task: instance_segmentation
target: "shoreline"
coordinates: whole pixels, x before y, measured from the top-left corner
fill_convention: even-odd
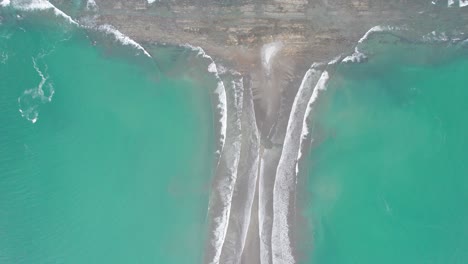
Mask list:
[[[244,16],[222,17],[227,12],[250,5],[249,3],[230,6],[211,5],[198,6],[187,0],[179,4],[171,1],[173,18],[144,13],[165,4],[142,5],[140,1],[132,0],[125,3],[106,0],[98,0],[96,4],[99,8],[97,20],[98,25],[112,25],[121,35],[131,40],[130,44],[151,57],[139,43],[161,43],[187,48],[210,60],[207,71],[214,75],[217,81],[218,105],[214,105],[213,109],[220,109],[219,133],[220,137],[219,159],[214,177],[208,215],[210,232],[205,253],[205,263],[256,263],[258,259],[262,263],[297,263],[297,256],[293,239],[295,230],[296,188],[291,181],[298,178],[298,161],[302,156],[303,139],[307,130],[307,119],[322,76],[328,72],[326,68],[320,71],[318,80],[310,84],[305,99],[301,94],[304,83],[314,62],[328,62],[338,55],[352,54],[335,62],[358,62],[363,55],[356,45],[363,42],[372,34],[387,29],[376,25],[399,25],[412,22],[397,8],[385,11],[392,13],[390,17],[380,17],[384,11],[372,9],[371,0],[359,0],[355,10],[348,10],[349,5],[345,4],[334,9],[329,6],[311,7],[307,0],[279,1],[280,12],[271,12],[261,15],[244,10]],[[236,87],[232,76],[226,77],[219,73],[217,64],[239,72],[242,84]],[[331,18],[320,20],[316,29],[310,26],[317,19],[306,15],[325,10]],[[290,127],[297,109],[296,102],[303,99],[298,124],[302,129]],[[345,13],[345,17],[334,28],[323,31],[329,21]],[[257,139],[257,145],[244,138],[253,133]],[[257,152],[257,162],[249,163],[249,154]],[[291,141],[297,142],[292,148],[296,155],[291,156],[285,145],[291,149]],[[267,8],[260,3],[258,9],[275,9],[275,4]],[[304,13],[296,12],[298,7],[306,8]],[[252,249],[244,251],[246,245],[255,245]],[[239,192],[248,197],[245,202]],[[209,15],[214,10],[221,14]],[[230,87],[224,81],[233,81]],[[295,130],[292,140],[290,130]],[[214,24],[214,30],[206,29]],[[285,188],[280,182],[288,182]],[[416,4],[413,10],[422,7]],[[239,20],[232,26],[226,25]],[[265,23],[273,23],[271,28]],[[249,106],[246,114],[244,106]],[[252,150],[246,154],[245,148]],[[189,12],[197,13],[197,17]]]
[[[307,29],[298,34],[293,33],[288,35],[280,30],[268,36],[261,28],[251,27],[251,38],[249,43],[228,43],[229,37],[222,36],[223,30],[237,32],[228,28],[204,31],[204,25],[210,22],[194,20],[192,16],[180,16],[180,20],[145,16],[135,24],[119,24],[122,28],[140,42],[161,42],[161,34],[167,32],[171,33],[162,37],[164,43],[171,44],[189,43],[200,46],[218,62],[227,68],[236,70],[247,80],[244,88],[253,92],[256,123],[260,134],[259,157],[259,169],[255,179],[256,184],[253,203],[241,210],[251,211],[251,215],[246,215],[249,219],[242,219],[238,214],[230,215],[236,207],[235,203],[243,203],[234,194],[243,189],[238,186],[246,175],[238,174],[247,165],[235,162],[233,171],[218,172],[214,179],[212,192],[209,209],[209,221],[217,221],[218,230],[211,225],[205,256],[205,263],[296,263],[299,257],[294,239],[297,226],[295,191],[290,192],[292,203],[287,205],[289,213],[283,214],[287,230],[275,223],[281,213],[285,213],[275,207],[275,202],[278,182],[277,175],[282,163],[285,138],[293,104],[298,90],[306,72],[314,62],[329,62],[340,56],[344,56],[335,60],[338,64],[346,54],[351,54],[354,48],[377,29],[371,30],[377,25],[404,25],[403,12],[398,12],[391,19],[380,17],[382,12],[373,13],[379,18],[370,19],[354,27],[348,28],[349,21],[329,32],[307,39],[305,35],[320,31]],[[302,153],[304,130],[308,127],[303,127],[300,132],[297,152],[287,169],[297,177],[298,161]],[[282,237],[288,239],[290,247],[287,262],[277,255],[285,253],[273,244],[280,242],[274,237],[283,233]],[[265,65],[265,49],[273,43],[281,43],[281,48],[272,53],[272,57],[267,59],[271,64],[271,68]],[[103,16],[102,21],[113,24],[128,20],[127,15]],[[307,99],[304,115],[299,125],[305,126],[310,110],[310,103]],[[237,148],[237,161],[244,159],[242,151],[246,146],[244,142]],[[231,190],[227,198],[220,198],[219,188],[227,188]],[[191,26],[188,31],[184,26],[179,27],[178,23],[185,25],[192,22],[199,28]],[[302,20],[302,26],[315,20]],[[299,35],[303,42],[298,45],[296,41]],[[362,17],[348,18],[358,22]],[[228,132],[233,124],[228,121],[227,126]],[[214,18],[208,17],[204,19],[213,23]],[[246,124],[242,120],[240,131]],[[232,115],[232,111],[227,111],[228,118]],[[310,89],[315,91],[315,82]],[[138,30],[152,24],[143,31]],[[232,137],[245,136],[242,131],[241,134]],[[346,36],[339,35],[347,30]],[[176,25],[166,25],[167,21]],[[238,241],[239,236],[246,239]],[[219,200],[213,204],[212,199]],[[340,12],[348,13],[347,9]],[[215,245],[211,241],[218,241]]]

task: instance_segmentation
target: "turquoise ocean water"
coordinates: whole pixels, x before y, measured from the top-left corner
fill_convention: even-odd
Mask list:
[[[387,263],[413,264],[418,263],[468,263],[468,124],[465,119],[468,114],[468,73],[468,58],[466,49],[446,44],[414,44],[396,41],[392,37],[385,36],[368,44],[369,60],[364,64],[340,64],[332,75],[327,91],[322,93],[309,120],[314,141],[302,175],[306,182],[302,212],[313,240],[300,246],[306,253],[308,259],[302,263],[339,264],[358,263],[362,264]]]
[[[206,70],[206,65],[199,64],[201,74],[194,74],[188,71],[186,66],[193,53],[184,49],[157,47],[150,51],[159,57],[151,60],[137,50],[120,44],[111,37],[95,32],[80,29],[51,15],[38,12],[21,18],[13,14],[5,14],[0,27],[0,230],[0,263],[200,263],[202,258],[209,188],[215,154],[216,133],[213,125],[212,90],[217,86]]]
[[[0,30],[0,263],[201,263],[206,233],[206,213],[214,164],[217,138],[212,95],[217,82],[207,71],[207,64],[186,48],[160,46],[147,49],[154,57],[147,58],[142,51],[119,43],[111,35],[74,26],[48,12],[17,13],[4,11]],[[331,71],[327,91],[320,94],[309,120],[313,142],[308,157],[301,163],[301,212],[308,231],[299,246],[303,263],[338,263],[468,263],[468,185],[466,105],[468,57],[465,48],[454,46],[400,42],[389,36],[366,44],[367,62],[359,64],[341,64]],[[76,0],[68,4],[81,8]]]

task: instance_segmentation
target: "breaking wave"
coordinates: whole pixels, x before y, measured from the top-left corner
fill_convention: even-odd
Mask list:
[[[236,245],[232,245],[230,238],[233,234],[233,230],[229,231],[229,221],[237,221],[242,213],[250,210],[253,202],[253,195],[244,200],[241,207],[232,208],[234,192],[237,184],[244,182],[251,183],[252,179],[256,179],[256,175],[250,170],[244,171],[248,166],[240,167],[243,128],[242,127],[242,119],[244,115],[244,88],[241,74],[218,65],[201,47],[196,47],[185,43],[182,47],[195,51],[197,55],[208,60],[207,71],[213,74],[217,81],[217,86],[214,92],[217,96],[217,106],[220,116],[220,145],[216,152],[219,156],[214,178],[208,209],[209,228],[210,232],[205,258],[207,263],[218,264],[234,256],[241,256],[250,219],[239,220],[243,230],[240,234],[240,239],[235,241]],[[251,105],[247,107],[248,115],[255,120],[252,100]],[[252,136],[258,140],[258,133],[255,129]],[[228,239],[229,243],[225,244]]]
[[[229,220],[231,215],[232,201],[237,180],[242,140],[241,121],[243,109],[243,94],[244,90],[242,80],[237,81],[231,81],[231,89],[226,89],[227,106],[230,114],[227,116],[228,126],[226,132],[226,140],[216,170],[208,211],[210,222],[210,226],[209,230],[213,230],[210,234],[208,250],[206,257],[208,263],[216,264],[220,263],[221,253],[225,242],[228,229]],[[233,78],[242,78],[239,76]]]
[[[289,232],[290,213],[293,201],[290,198],[297,183],[292,181],[297,179],[299,171],[298,162],[301,158],[305,140],[309,139],[313,142],[313,138],[309,137],[309,127],[307,123],[312,111],[313,106],[319,96],[320,92],[326,90],[326,86],[330,76],[327,70],[324,70],[316,83],[312,93],[308,101],[302,120],[302,130],[298,128],[302,109],[298,110],[298,106],[304,104],[304,92],[309,85],[311,76],[318,71],[312,67],[304,77],[299,90],[296,95],[288,123],[287,132],[281,157],[277,170],[273,199],[274,199],[274,221],[272,233],[272,239],[273,263],[295,263]],[[383,26],[375,26],[366,32],[359,40],[352,54],[347,56],[340,55],[327,64],[332,65],[342,63],[360,63],[367,59],[367,55],[359,49],[360,45],[370,38],[373,34],[380,33],[389,33],[403,40],[418,43],[440,43],[459,44],[464,45],[468,40],[465,35],[461,32],[454,31],[449,34],[442,32],[432,31],[426,34],[417,33],[405,27]],[[410,34],[409,37],[399,36],[394,32],[405,32]],[[460,7],[468,6],[468,0],[460,0]],[[297,138],[297,130],[301,130],[298,147],[296,146]],[[292,164],[296,165],[293,175]],[[296,150],[298,150],[297,156],[295,157]]]
[[[379,33],[384,33],[391,34],[396,37],[413,43],[432,44],[438,44],[442,43],[453,44],[462,44],[466,43],[467,39],[466,35],[462,32],[456,30],[452,30],[449,35],[445,32],[434,31],[425,34],[416,31],[407,27],[385,26],[375,26],[370,29],[361,37],[356,45],[352,54],[345,57],[340,61],[343,63],[359,63],[363,62],[368,59],[368,57],[365,52],[361,51],[360,46],[363,43],[367,40],[373,35]],[[404,35],[401,33],[405,33]]]
[[[324,71],[322,74],[315,87],[307,105],[307,106],[303,120],[301,138],[300,137],[299,149],[299,153],[297,159],[298,160],[300,160],[302,156],[302,148],[305,140],[309,134],[309,128],[307,122],[308,119],[311,113],[313,104],[317,99],[320,91],[326,90],[326,85],[330,77],[327,71]],[[299,172],[298,165],[296,162],[296,177],[298,173]]]
[[[281,155],[276,172],[276,178],[274,183],[273,196],[273,215],[272,238],[272,257],[273,263],[293,264],[295,261],[292,251],[291,239],[289,234],[290,228],[291,217],[290,213],[294,202],[290,197],[295,195],[296,183],[296,165],[303,132],[303,122],[308,104],[314,95],[314,90],[322,75],[328,76],[315,68],[320,65],[314,64],[306,73],[295,97],[288,122],[286,135]]]
[[[271,61],[275,56],[281,49],[283,46],[282,42],[275,42],[264,45],[261,50],[262,60],[263,67],[265,68],[267,75],[269,75],[271,70]]]
[[[98,30],[103,32],[106,34],[114,36],[114,38],[122,44],[131,46],[143,52],[147,57],[152,58],[152,56],[138,43],[126,35],[122,33],[114,27],[113,26],[108,24],[104,24],[97,27]]]
[[[3,51],[0,55],[0,63],[2,64],[6,64],[9,58],[9,57],[8,53],[4,52]]]
[[[151,55],[138,43],[129,37],[125,35],[110,25],[91,26],[81,25],[71,17],[48,1],[46,0],[32,0],[28,1],[12,0],[4,0],[0,2],[0,6],[5,7],[10,7],[14,9],[27,12],[52,10],[57,17],[63,18],[71,24],[81,28],[96,30],[112,36],[121,44],[130,46],[142,52],[147,56],[151,58]],[[37,121],[39,114],[39,109],[40,105],[51,101],[55,91],[47,73],[47,66],[45,69],[41,69],[37,63],[37,59],[33,58],[33,65],[41,80],[37,87],[24,91],[22,95],[18,98],[19,110],[22,116],[33,123]],[[87,9],[96,9],[97,7],[95,0],[87,0],[86,5]],[[0,63],[5,64],[8,59],[8,54],[2,53],[0,57]],[[38,57],[43,57],[44,54]]]
[[[367,59],[367,57],[364,53],[359,50],[359,45],[369,38],[369,36],[375,33],[382,32],[387,32],[391,31],[404,30],[404,28],[388,26],[375,26],[368,30],[359,40],[354,50],[354,53],[346,57],[342,60],[342,62],[347,63],[358,63],[363,61]]]
[[[449,8],[458,7],[463,7],[468,6],[468,0],[447,0],[447,4],[445,5]],[[434,0],[430,2],[434,5],[437,5],[439,2],[439,0]]]
[[[213,73],[217,81],[217,88],[215,89],[215,93],[218,97],[218,101],[217,108],[219,109],[221,118],[220,119],[220,148],[216,151],[220,156],[223,150],[226,138],[227,122],[227,104],[226,91],[224,83],[220,77],[220,72],[218,72],[218,68],[212,57],[207,54],[201,47],[196,47],[189,44],[185,44],[181,46],[191,50],[197,52],[197,55],[207,59],[211,62],[207,68],[208,72]]]
[[[10,6],[18,10],[24,11],[49,10],[53,10],[54,14],[59,17],[65,18],[68,22],[74,25],[84,28],[91,29],[95,29],[99,31],[103,32],[108,35],[112,35],[117,41],[124,45],[131,46],[144,53],[147,57],[152,58],[152,56],[146,50],[143,46],[126,35],[121,32],[111,25],[106,24],[98,26],[90,26],[82,25],[76,21],[70,16],[55,6],[47,0],[36,0],[24,1],[16,0],[18,1],[3,0],[0,5],[5,7]],[[87,10],[97,10],[97,5],[95,0],[87,0],[86,5]]]
[[[68,15],[64,12],[53,5],[53,4],[46,0],[40,0],[22,1],[16,0],[18,1],[2,0],[1,5],[5,7],[10,6],[18,10],[24,11],[47,10],[52,10],[56,16],[65,18],[68,22],[74,25],[79,25],[72,17]]]
[[[459,0],[458,3],[458,7],[461,7],[468,6],[468,0]],[[457,7],[456,2],[458,1],[454,0],[448,0],[447,7]]]
[[[6,6],[10,5],[10,0],[3,0],[0,2],[0,6],[6,7]]]
[[[96,4],[95,0],[87,0],[86,5],[86,9],[89,10],[96,10],[98,9],[97,2]]]

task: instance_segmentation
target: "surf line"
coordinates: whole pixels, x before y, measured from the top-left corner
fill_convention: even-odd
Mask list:
[[[131,46],[143,52],[147,57],[152,58],[152,57],[144,48],[144,47],[129,37],[118,30],[113,26],[108,24],[104,24],[97,27],[97,30],[105,33],[105,34],[114,36],[114,38],[122,44]]]
[[[354,53],[344,58],[341,62],[346,63],[357,63],[361,62],[367,58],[365,54],[360,51],[358,46],[364,42],[366,40],[373,34],[381,32],[385,32],[401,30],[405,30],[407,29],[402,27],[386,26],[382,26],[378,25],[373,27],[366,32],[358,41],[357,45],[355,46]]]
[[[226,140],[217,165],[213,181],[208,208],[208,230],[210,230],[208,241],[207,250],[205,255],[206,263],[219,264],[222,251],[226,239],[231,213],[234,191],[238,178],[239,160],[240,160],[242,140],[242,122],[241,122],[243,107],[243,85],[241,80],[236,82],[231,82],[232,87],[226,88],[227,108],[229,111],[227,117],[228,126],[226,132]]]
[[[338,56],[328,63],[313,63],[304,76],[294,100],[288,122],[286,135],[276,172],[276,176],[273,189],[273,221],[271,238],[272,264],[293,264],[297,262],[293,253],[292,240],[290,236],[290,229],[293,223],[293,213],[295,209],[297,180],[299,170],[298,163],[302,156],[302,150],[305,142],[310,132],[307,122],[312,111],[313,105],[317,101],[320,92],[326,90],[327,83],[330,78],[327,67],[340,63],[361,62],[367,56],[359,51],[358,45],[368,39],[370,35],[375,33],[398,29],[390,26],[376,26],[367,31],[359,40],[355,48],[354,53],[346,57]],[[324,71],[319,69],[324,67]]]
[[[96,4],[95,0],[87,0],[86,5],[86,9],[89,10],[96,10],[98,9],[97,2]]]
[[[216,107],[219,111],[220,117],[219,121],[220,125],[219,137],[220,143],[217,151],[218,159],[215,169],[215,173],[212,185],[208,208],[208,229],[210,230],[205,257],[205,263],[219,264],[228,229],[231,212],[232,200],[237,180],[242,140],[242,129],[241,122],[243,107],[243,99],[244,89],[242,76],[238,73],[229,70],[230,76],[225,76],[226,71],[223,67],[219,67],[211,56],[206,53],[203,48],[187,44],[180,45],[197,53],[196,55],[208,60],[207,71],[213,74],[217,82],[217,86],[214,92],[217,96],[217,102]],[[230,89],[226,89],[225,83],[221,77],[232,77],[232,81],[226,83]]]
[[[297,159],[300,154],[301,139],[304,133],[304,120],[310,112],[311,105],[317,99],[319,90],[323,90],[329,77],[327,71],[322,71],[317,69],[324,64],[314,63],[306,73],[302,81],[293,103],[288,122],[286,135],[276,173],[273,191],[273,219],[271,247],[273,264],[279,263],[286,264],[291,264],[295,263],[295,259],[293,255],[291,239],[289,234],[289,230],[292,225],[292,214],[295,202],[293,199],[295,197],[297,180]]]
[[[258,131],[254,109],[253,95],[251,87],[247,86],[243,91],[243,102],[241,122],[241,138],[240,158],[238,164],[237,176],[234,188],[234,192],[230,206],[231,207],[228,221],[227,230],[222,247],[219,263],[237,263],[232,260],[239,262],[244,251],[251,222],[251,217],[254,212],[252,211],[257,187],[257,182],[260,153],[260,136]],[[243,82],[243,78],[240,78],[239,85]]]
[[[0,4],[1,6],[5,7],[10,6],[16,9],[23,11],[47,10],[52,10],[56,16],[62,17],[64,18],[70,23],[77,26],[80,24],[77,22],[71,17],[64,12],[48,1],[46,0],[33,0],[27,4],[19,3],[13,0],[14,1],[7,0],[3,0]]]
[[[209,234],[205,256],[205,263],[217,264],[224,263],[229,259],[239,259],[244,249],[248,231],[256,186],[259,157],[260,138],[255,119],[252,90],[244,89],[243,78],[241,74],[232,70],[228,70],[218,66],[211,56],[200,47],[185,44],[181,46],[197,52],[197,56],[207,59],[209,63],[206,70],[214,75],[217,81],[217,87],[215,92],[218,96],[218,102],[217,107],[220,111],[220,140],[221,146],[217,151],[219,157],[212,186],[208,208]],[[248,165],[240,167],[241,161]],[[234,196],[239,198],[234,200]]]
[[[201,47],[194,46],[187,43],[180,46],[191,50],[197,52],[197,55],[209,60],[211,62],[208,66],[207,70],[214,75],[217,81],[217,86],[215,90],[215,94],[217,95],[218,99],[218,103],[216,106],[219,111],[221,116],[219,121],[221,125],[219,133],[220,133],[220,147],[216,152],[219,156],[222,153],[224,146],[226,138],[227,122],[227,113],[228,115],[227,104],[226,91],[224,83],[221,78],[216,64],[212,57],[205,52]]]
[[[338,56],[336,61],[333,61],[333,63],[359,63],[364,61],[368,57],[365,53],[361,51],[359,46],[367,40],[373,35],[379,33],[390,33],[397,38],[416,43],[444,43],[459,44],[463,45],[468,43],[468,40],[465,35],[461,32],[456,32],[456,31],[449,35],[444,32],[438,32],[434,30],[424,35],[412,31],[414,30],[405,26],[382,26],[378,25],[371,28],[359,39],[353,53],[349,55],[342,59]],[[408,38],[407,36],[405,37],[400,36],[396,32],[412,32],[412,37]],[[462,0],[466,2],[467,7],[468,5],[468,0]],[[328,63],[331,64],[332,62]]]
[[[273,191],[273,224],[271,238],[272,260],[273,264],[292,264],[296,263],[290,235],[290,229],[293,223],[292,213],[295,210],[297,179],[299,171],[298,163],[302,156],[302,151],[306,140],[309,134],[308,120],[311,114],[313,106],[319,97],[320,92],[325,91],[330,77],[327,67],[341,63],[360,62],[367,56],[359,50],[358,46],[366,40],[374,33],[398,30],[407,30],[402,28],[387,26],[375,26],[366,32],[359,40],[355,48],[354,53],[346,57],[341,55],[326,64],[324,63],[314,63],[304,76],[298,91],[295,97],[288,122],[286,135],[281,155],[276,172],[276,176]],[[324,67],[324,71],[319,69]]]
[[[7,0],[3,0],[0,5],[4,7],[10,6],[17,10],[26,11],[33,11],[37,10],[39,11],[52,10],[57,17],[62,17],[71,24],[80,27],[87,29],[95,29],[99,31],[104,32],[105,34],[114,36],[115,39],[123,45],[131,46],[143,52],[147,57],[152,58],[149,52],[140,44],[126,35],[121,32],[111,25],[106,24],[95,27],[91,27],[82,25],[75,20],[70,16],[58,8],[47,0],[33,0],[26,4],[22,3],[18,3],[15,1]],[[93,0],[88,0],[85,6],[89,9],[97,8],[97,3]]]

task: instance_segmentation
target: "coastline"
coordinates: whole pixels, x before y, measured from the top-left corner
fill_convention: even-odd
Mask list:
[[[250,24],[248,36],[237,42],[232,40],[232,36],[223,36],[221,32],[230,32],[239,33],[239,29],[221,25],[233,22],[235,18],[223,17],[222,7],[214,11],[209,8],[197,14],[206,16],[199,20],[183,11],[176,12],[175,17],[169,18],[150,15],[141,17],[135,14],[104,15],[99,18],[108,23],[117,24],[136,39],[144,43],[162,42],[169,44],[189,43],[200,46],[218,62],[227,68],[236,70],[246,79],[245,88],[253,91],[256,122],[260,135],[261,144],[259,145],[260,159],[255,196],[259,198],[251,206],[251,210],[258,208],[257,216],[254,211],[247,219],[233,221],[230,213],[235,203],[239,202],[239,198],[235,198],[235,191],[238,187],[240,177],[245,176],[237,173],[243,170],[245,165],[236,162],[243,159],[241,152],[245,147],[245,142],[236,148],[235,171],[218,173],[214,180],[213,190],[220,186],[232,190],[222,204],[214,206],[210,201],[210,220],[217,219],[221,234],[210,239],[218,239],[217,245],[213,244],[207,248],[205,263],[284,263],[295,263],[298,258],[294,243],[290,244],[294,239],[297,218],[295,201],[288,203],[286,211],[274,208],[278,183],[278,170],[282,168],[283,148],[288,130],[292,107],[298,90],[306,72],[314,61],[327,63],[340,55],[349,54],[372,33],[386,30],[373,28],[377,25],[392,25],[402,27],[407,24],[418,23],[419,18],[406,18],[401,5],[386,10],[358,11],[354,14],[348,10],[349,6],[340,6],[341,10],[329,11],[332,15],[329,20],[341,15],[347,18],[336,28],[323,32],[323,28],[309,29],[306,25],[312,22],[314,18],[302,20],[299,24],[304,28],[297,33],[286,33],[278,28],[279,21],[288,21],[283,27],[288,30],[291,26],[290,21],[303,15],[293,18],[272,15],[261,18],[260,24],[270,23],[273,16],[275,30],[269,32],[260,26],[252,25],[260,20],[248,14],[244,19]],[[304,135],[306,127],[302,127],[300,135],[298,152],[291,162],[288,171],[298,177],[298,161],[301,156]],[[265,66],[265,50],[268,45],[280,42],[282,47],[273,53],[273,57],[268,59],[272,66]],[[275,245],[275,234],[287,239],[289,248],[284,252]],[[419,13],[421,9],[428,10],[432,6],[421,5],[408,8],[405,12]],[[175,5],[182,10],[198,10],[197,6],[185,1],[181,6]],[[304,117],[299,122],[305,126],[311,104],[307,102]],[[249,230],[244,242],[234,241],[234,237],[245,236],[245,230]],[[237,231],[230,231],[234,222],[242,223]],[[126,24],[125,21],[136,16],[138,21]],[[207,24],[216,24],[215,30],[207,30]],[[286,224],[278,225],[279,213]],[[324,29],[329,27],[327,19],[322,21]],[[283,253],[291,254],[289,258],[284,262]],[[257,230],[259,235],[251,235],[251,230]],[[222,14],[210,18],[209,13]],[[243,251],[244,246],[249,244],[249,250]],[[227,131],[233,123],[227,122]],[[342,57],[334,61],[339,64]],[[310,89],[317,88],[315,82]],[[241,123],[240,132],[245,124]],[[304,35],[314,36],[308,39]],[[293,190],[289,195],[296,195]],[[232,112],[228,111],[228,119]]]
[[[226,25],[239,18],[224,14],[235,11],[222,6],[202,6],[205,10],[189,1],[178,4],[172,2],[172,17],[150,14],[165,3],[154,3],[150,6],[134,0],[118,5],[108,0],[98,1],[99,15],[96,23],[113,25],[124,36],[130,36],[137,43],[164,43],[178,46],[188,43],[201,48],[186,47],[196,52],[202,57],[210,60],[207,71],[215,75],[217,82],[220,116],[220,141],[218,171],[213,182],[214,201],[210,199],[209,212],[210,229],[218,231],[208,243],[205,263],[257,263],[253,256],[260,258],[261,263],[296,263],[294,245],[287,241],[291,256],[284,262],[277,244],[272,246],[272,235],[278,241],[290,238],[293,226],[286,230],[279,224],[275,225],[275,218],[285,222],[293,222],[291,211],[296,209],[293,202],[287,201],[287,210],[275,208],[279,185],[278,170],[288,172],[287,181],[297,173],[297,163],[301,156],[302,141],[305,135],[306,122],[316,87],[315,81],[306,100],[301,106],[303,118],[299,118],[301,126],[298,146],[294,147],[298,155],[287,157],[283,147],[289,144],[291,116],[296,113],[294,105],[300,91],[302,82],[313,61],[326,62],[341,54],[350,54],[353,48],[362,43],[370,34],[381,31],[371,29],[383,22],[399,25],[413,22],[404,16],[400,6],[385,11],[366,9],[372,1],[359,1],[355,11],[348,11],[348,5],[341,6],[335,10],[327,6],[317,8],[334,16],[347,15],[336,28],[320,33],[330,20],[324,19],[321,26],[311,29],[306,26],[316,18],[307,18],[307,14],[316,12],[304,1],[297,1],[284,12],[268,12],[258,17],[254,6],[251,11],[245,11],[248,5],[234,5],[233,9],[241,7],[245,9],[240,21],[245,21],[247,26],[238,23],[233,29]],[[226,77],[219,73],[217,65],[239,71],[243,88],[234,89],[234,83],[229,86],[225,83],[231,81],[232,75]],[[257,163],[240,162],[246,159],[245,147],[259,154]],[[281,43],[281,47],[265,60],[264,48],[273,43]],[[252,213],[242,220],[238,212],[237,219],[231,218],[234,204],[243,204],[237,210]],[[256,137],[259,143],[251,145],[251,141],[244,141],[244,135],[258,129]],[[251,186],[255,181],[255,192],[248,188],[248,198],[245,202],[235,196]],[[251,250],[244,256],[244,247],[253,243],[259,247]],[[273,30],[265,29],[264,25],[273,21]],[[213,23],[217,25],[213,31],[203,31]],[[234,31],[237,41],[232,40],[231,35],[221,33]],[[243,108],[252,104],[253,112],[245,112]],[[232,230],[233,223],[241,223],[239,230]],[[251,171],[255,167],[260,168],[253,179]],[[360,62],[346,57],[342,62]],[[132,45],[147,54],[143,46]],[[344,26],[355,22],[359,22],[351,28]],[[258,229],[258,237],[249,232]],[[242,237],[241,244],[232,237]],[[306,13],[296,12],[305,6]],[[198,11],[197,16],[189,14],[193,10]],[[227,243],[232,243],[233,253],[225,247],[232,247]],[[297,32],[286,32],[291,28],[296,28]],[[411,10],[416,10],[422,6],[412,6]],[[285,166],[282,159],[289,159]],[[238,38],[247,32],[246,38]],[[380,16],[389,13],[389,18]],[[258,215],[254,211],[258,205]],[[212,17],[209,13],[219,14]],[[259,22],[261,26],[252,26]],[[353,14],[360,14],[355,19]]]

